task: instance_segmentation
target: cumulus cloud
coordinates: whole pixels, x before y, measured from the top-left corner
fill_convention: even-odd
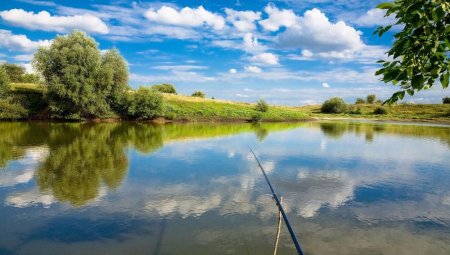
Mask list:
[[[323,88],[330,88],[330,86],[327,82],[323,82],[322,85]]]
[[[12,31],[5,30],[1,30],[0,28],[0,46],[12,51],[16,50],[25,51],[33,51],[37,49],[38,47],[43,46],[48,46],[52,43],[51,42],[50,40],[45,40],[33,41],[29,39],[26,35],[16,35],[11,32]]]
[[[246,72],[253,73],[262,73],[262,69],[256,66],[245,66],[244,69]]]
[[[258,54],[252,57],[251,56],[251,61],[255,62],[255,63],[271,65],[277,65],[279,64],[279,60],[277,55],[270,53],[260,53],[262,54]]]
[[[234,68],[230,68],[232,69],[229,69],[229,73],[232,74],[236,74],[237,72],[238,71]]]
[[[257,37],[254,34],[250,33],[246,33],[243,38],[243,48],[245,51],[254,53],[264,51],[268,48],[264,46],[259,44]]]
[[[254,31],[256,28],[255,20],[256,21],[261,19],[261,12],[245,11],[236,11],[232,9],[227,8],[226,7],[225,12],[227,15],[226,19],[239,31],[244,32]]]
[[[225,26],[225,21],[223,17],[217,14],[205,10],[203,6],[199,6],[198,8],[193,8],[185,7],[179,11],[171,7],[166,6],[162,6],[160,9],[156,10],[152,8],[145,12],[145,16],[148,20],[159,23],[170,25],[197,27],[205,25],[205,24],[217,30],[222,30]]]
[[[291,26],[284,32],[279,35],[279,42],[280,46],[290,48],[298,48],[310,51],[311,52],[324,52],[350,50],[354,51],[363,48],[364,44],[360,38],[361,32],[348,25],[342,21],[335,23],[331,23],[324,13],[317,9],[313,9],[305,12],[295,25]]]
[[[52,31],[64,33],[69,32],[74,29],[79,29],[88,32],[102,34],[107,34],[109,30],[106,24],[99,18],[90,14],[67,16],[52,16],[48,11],[42,11],[38,13],[28,12],[22,9],[13,9],[0,12],[0,17],[7,22],[13,25],[22,27],[28,29],[35,30]]]
[[[277,31],[282,27],[290,27],[294,25],[298,22],[298,18],[292,10],[281,10],[276,7],[270,4],[265,7],[264,11],[270,16],[266,19],[259,21],[259,23],[265,30],[272,31]]]
[[[368,27],[379,26],[383,26],[395,24],[398,21],[392,15],[385,18],[386,10],[380,9],[378,9],[374,8],[376,9],[371,9],[369,10],[363,15],[356,19],[355,23],[358,25]]]

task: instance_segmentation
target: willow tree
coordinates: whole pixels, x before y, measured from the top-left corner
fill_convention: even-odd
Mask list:
[[[125,95],[129,89],[128,82],[129,77],[128,66],[126,62],[117,49],[113,49],[105,52],[102,56],[101,78],[103,83],[103,88],[109,92],[106,98],[107,102],[112,109],[117,112],[122,112],[125,102]]]
[[[106,100],[108,93],[108,88],[101,82],[102,78],[101,68],[102,60],[97,44],[94,39],[79,31],[75,31],[68,35],[57,36],[49,47],[42,47],[37,50],[34,56],[33,63],[36,70],[42,74],[48,86],[48,94],[50,111],[51,117],[70,118],[77,118],[96,117],[104,115],[109,112],[109,106]]]
[[[391,82],[395,85],[400,87],[400,90],[392,95],[386,102],[393,103],[404,98],[406,92],[411,96],[419,91],[428,89],[439,83],[444,89],[448,87],[449,81],[450,64],[449,60],[450,48],[450,2],[447,0],[394,0],[396,1],[379,4],[378,8],[382,9],[386,9],[386,16],[395,16],[397,23],[386,26],[380,27],[374,32],[381,36],[395,25],[402,27],[401,31],[394,35],[395,40],[392,48],[387,52],[391,60],[379,60],[384,66],[375,73],[381,76],[381,80],[387,83]]]

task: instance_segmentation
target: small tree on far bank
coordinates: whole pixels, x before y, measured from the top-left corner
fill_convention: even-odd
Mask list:
[[[375,94],[371,94],[367,96],[366,100],[368,104],[374,104],[376,102],[377,98]]]
[[[153,90],[145,87],[141,87],[137,90],[129,95],[128,104],[128,115],[133,118],[142,119],[152,119],[158,116],[161,116],[163,112],[163,97],[160,93]]]
[[[364,104],[367,102],[362,98],[357,98],[355,104]]]
[[[5,63],[0,65],[0,69],[3,69],[5,72],[9,77],[10,82],[18,83],[20,82],[24,82],[22,79],[22,78],[26,73],[25,74],[25,69],[23,66],[15,64],[9,63]]]
[[[263,99],[259,99],[256,104],[255,109],[256,111],[263,112],[267,112],[269,110],[269,106],[267,102]]]
[[[205,97],[205,93],[201,91],[196,91],[190,96],[195,97],[203,98]]]
[[[10,82],[9,77],[4,69],[0,68],[0,98],[5,98],[8,93],[10,89]]]
[[[347,111],[347,105],[343,99],[338,97],[334,97],[327,100],[322,104],[321,108],[321,112],[324,113],[343,113]]]
[[[177,94],[177,92],[175,88],[172,84],[168,84],[164,83],[165,84],[157,84],[152,86],[151,88],[156,91],[163,93],[172,94]]]
[[[445,104],[450,104],[450,97],[446,97],[442,99],[444,105]]]

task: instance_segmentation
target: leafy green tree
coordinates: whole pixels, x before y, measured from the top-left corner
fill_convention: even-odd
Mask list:
[[[364,104],[367,102],[362,98],[357,98],[355,104]]]
[[[36,52],[34,56],[33,63],[35,69],[41,73],[48,85],[49,109],[52,117],[69,118],[76,118],[97,117],[109,113],[109,106],[105,98],[109,95],[109,89],[104,82],[99,81],[101,76],[101,65],[102,61],[100,52],[94,39],[79,31],[75,31],[68,35],[57,36],[48,48],[41,47]]]
[[[376,102],[376,98],[377,99],[375,94],[372,94],[368,95],[366,99],[367,103],[372,104],[374,104]]]
[[[171,84],[157,84],[150,87],[156,91],[163,93],[173,94],[177,94],[175,87]]]
[[[324,113],[343,113],[347,111],[347,105],[343,99],[338,97],[334,97],[327,100],[322,104],[321,108],[321,112]]]
[[[258,111],[263,112],[267,112],[269,110],[269,106],[267,102],[263,99],[261,99],[256,103],[255,110]]]
[[[378,8],[387,10],[386,16],[393,16],[397,19],[396,23],[384,27],[380,27],[374,32],[381,36],[395,25],[403,26],[402,30],[394,35],[395,40],[392,48],[388,51],[388,55],[393,59],[389,60],[380,60],[379,62],[383,64],[382,68],[376,72],[376,75],[381,75],[381,80],[387,83],[391,82],[395,85],[399,86],[401,90],[395,93],[385,102],[393,103],[404,98],[405,92],[412,96],[416,92],[430,88],[435,84],[438,79],[444,89],[448,87],[449,81],[450,64],[449,60],[450,42],[450,2],[447,0],[396,0],[393,2],[388,2],[378,5]]]
[[[35,74],[27,73],[23,75],[22,74],[21,82],[26,83],[40,83],[40,79],[39,75]]]
[[[0,98],[4,98],[9,93],[10,87],[10,80],[8,75],[4,69],[2,68],[0,68]]]
[[[450,104],[450,97],[446,97],[442,99],[444,105],[445,104]]]
[[[139,89],[131,94],[129,98],[128,109],[128,116],[139,119],[151,119],[162,115],[163,111],[163,97],[160,93],[153,90],[149,88],[144,87],[140,87]]]
[[[13,82],[17,83],[18,82],[23,82],[22,78],[25,73],[25,68],[22,66],[15,64],[9,63],[5,63],[0,66],[0,69],[3,69],[9,77],[10,81]]]
[[[124,98],[128,90],[130,89],[128,85],[129,75],[128,67],[126,62],[117,49],[108,50],[108,51],[102,55],[102,63],[100,75],[99,79],[103,87],[107,92],[106,99],[111,108],[117,112],[119,112],[122,110],[124,102]]]
[[[201,91],[196,91],[192,94],[190,95],[193,97],[198,97],[203,98],[205,97],[205,93]]]

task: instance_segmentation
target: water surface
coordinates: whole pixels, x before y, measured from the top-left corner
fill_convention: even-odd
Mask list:
[[[288,216],[307,254],[450,254],[450,130],[449,126],[388,123],[326,122],[261,124],[174,124],[159,126],[131,123],[86,124],[38,123],[12,123],[0,123],[0,254],[272,254],[277,221],[277,210],[268,188],[247,145],[253,146],[278,193],[282,196]],[[278,254],[296,254],[285,227],[283,226]]]

